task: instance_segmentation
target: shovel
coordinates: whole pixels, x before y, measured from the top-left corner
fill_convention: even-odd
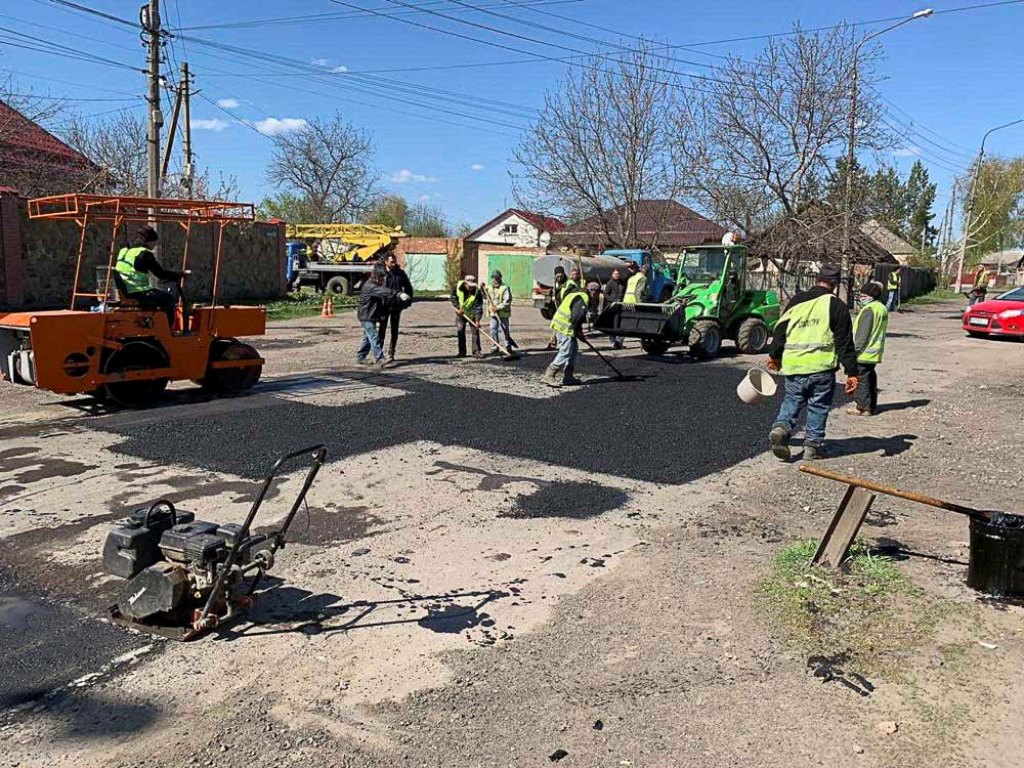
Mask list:
[[[480,324],[475,322],[468,316],[466,316],[462,310],[456,309],[456,314],[463,318],[479,332],[480,336],[486,338],[493,346],[497,348],[505,360],[510,360],[514,359],[514,355],[510,352],[502,347],[491,337],[489,333],[484,332]]]

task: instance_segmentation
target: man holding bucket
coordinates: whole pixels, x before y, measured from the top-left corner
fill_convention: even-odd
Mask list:
[[[775,327],[767,365],[769,370],[780,371],[785,379],[785,393],[783,402],[769,437],[772,453],[784,462],[791,457],[789,442],[802,411],[807,410],[803,459],[807,461],[825,458],[824,442],[829,411],[833,398],[837,370],[841,365],[847,377],[844,391],[851,395],[857,388],[857,354],[854,346],[851,320],[847,306],[834,294],[842,276],[839,267],[833,264],[823,264],[813,288],[795,295]]]

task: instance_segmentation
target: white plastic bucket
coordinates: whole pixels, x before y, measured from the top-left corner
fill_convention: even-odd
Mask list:
[[[737,387],[737,394],[742,401],[747,404],[753,404],[764,398],[769,398],[775,395],[777,389],[777,385],[773,377],[765,370],[754,368],[749,370]]]

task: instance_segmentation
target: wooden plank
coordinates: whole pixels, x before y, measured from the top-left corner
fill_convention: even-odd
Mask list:
[[[847,490],[813,558],[813,562],[828,568],[837,568],[845,558],[875,498],[874,494],[862,488],[850,485]]]

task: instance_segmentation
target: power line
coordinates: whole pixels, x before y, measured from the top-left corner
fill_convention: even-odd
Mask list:
[[[136,21],[126,19],[110,14],[67,0],[47,0],[51,4],[61,6],[68,9],[95,16],[116,23],[129,26],[135,29],[138,25]]]
[[[15,36],[9,39],[8,44],[27,49],[50,53],[68,58],[90,61],[135,71],[141,71],[139,69],[123,62],[118,61],[56,43],[5,27],[0,26],[0,31]]]

